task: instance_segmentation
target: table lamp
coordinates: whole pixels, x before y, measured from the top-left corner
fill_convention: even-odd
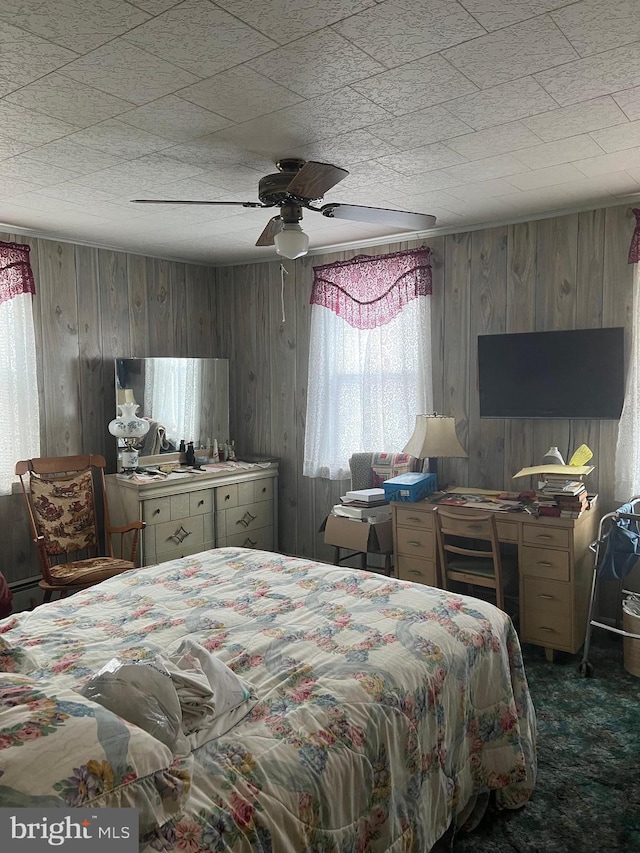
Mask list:
[[[414,432],[403,449],[403,452],[420,459],[429,458],[429,472],[437,474],[437,458],[468,458],[468,454],[461,445],[457,437],[454,418],[435,414],[417,414]]]
[[[108,424],[109,433],[121,440],[125,448],[121,455],[122,468],[124,472],[131,473],[137,469],[139,456],[138,447],[139,440],[143,438],[149,430],[150,426],[149,422],[137,416],[136,411],[139,407],[135,402],[124,402],[117,405],[122,413]]]

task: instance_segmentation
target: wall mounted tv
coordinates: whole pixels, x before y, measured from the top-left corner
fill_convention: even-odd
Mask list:
[[[549,418],[620,419],[624,397],[624,330],[621,326],[575,330],[487,335],[478,335],[478,366],[480,418]]]

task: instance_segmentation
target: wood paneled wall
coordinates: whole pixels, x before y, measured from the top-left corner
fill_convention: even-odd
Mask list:
[[[284,261],[285,276],[276,262],[213,269],[2,233],[0,239],[30,243],[38,291],[34,304],[38,344],[43,456],[89,451],[103,453],[114,467],[116,454],[105,424],[114,410],[113,359],[117,356],[197,356],[230,358],[231,431],[240,452],[267,452],[280,458],[279,499],[279,534],[281,551],[315,559],[333,558],[317,529],[348,484],[302,477],[313,266],[351,257],[359,252],[307,256],[297,261]],[[514,488],[513,474],[522,466],[539,462],[551,443],[566,451],[584,442],[594,450],[596,467],[589,486],[600,493],[602,512],[614,507],[613,470],[617,423],[606,421],[534,421],[480,420],[478,410],[476,346],[477,334],[622,325],[630,329],[633,269],[626,262],[634,221],[630,208],[622,206],[549,219],[438,237],[425,241],[433,250],[432,330],[435,410],[456,417],[459,436],[470,457],[466,460],[441,460],[440,470],[445,481],[490,488]],[[11,538],[0,565],[10,579],[37,573],[18,495],[0,500],[0,517]],[[363,250],[370,255],[421,245],[403,242]]]
[[[175,263],[140,256],[0,232],[0,240],[29,243],[37,292],[33,304],[37,343],[42,455],[64,455],[86,452],[104,454],[111,470],[115,470],[115,442],[107,430],[107,423],[115,413],[114,357],[173,356],[209,357],[217,354],[217,343],[212,323],[213,270],[201,266]],[[20,494],[0,498],[0,521],[9,538],[9,547],[0,549],[0,569],[10,581],[39,574]]]

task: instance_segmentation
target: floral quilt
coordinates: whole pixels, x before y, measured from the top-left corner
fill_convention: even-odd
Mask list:
[[[261,551],[222,548],[126,573],[73,596],[0,621],[0,805],[136,806],[140,809],[141,851],[320,853],[428,851],[474,794],[495,789],[498,806],[515,809],[527,802],[535,781],[535,716],[528,689],[517,635],[506,613],[480,600],[369,573]],[[171,653],[187,635],[210,650],[252,685],[258,702],[236,726],[177,761],[157,739],[80,695],[76,689],[110,659]]]

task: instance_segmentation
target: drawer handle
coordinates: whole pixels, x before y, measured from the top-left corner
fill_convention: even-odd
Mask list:
[[[414,540],[410,540],[406,543],[409,545],[418,547],[421,546],[422,543],[419,541]]]
[[[205,502],[203,501],[205,500],[200,500],[198,503],[198,507],[203,506]]]
[[[422,520],[418,517],[407,517],[406,520],[407,521],[417,522],[420,523],[421,521]]]
[[[264,487],[262,489],[262,493],[266,493],[267,489],[268,488]]]
[[[254,547],[257,543],[258,542],[253,540],[249,537],[248,536],[243,544],[243,547]]]
[[[554,600],[554,596],[553,596],[549,594],[539,594],[538,598],[539,597],[545,600]]]
[[[555,633],[555,629],[548,627],[544,626],[540,626],[539,630],[551,633]]]
[[[549,561],[542,561],[540,560],[536,562],[538,566],[551,567],[553,567],[553,563]]]
[[[190,534],[191,536],[191,531],[185,530],[183,526],[180,526],[172,536],[168,537],[177,544],[181,544]]]
[[[230,494],[226,494],[224,498],[225,502],[226,501],[230,500]]]
[[[236,521],[236,524],[241,524],[247,527],[258,517],[253,515],[247,510],[242,518],[241,518]]]
[[[541,539],[548,540],[553,538],[553,536],[549,534],[536,534],[536,538]]]
[[[156,508],[153,513],[154,516],[160,513],[162,511],[158,508]]]
[[[419,570],[413,569],[409,570],[410,575],[411,574],[420,576],[422,574]]]

